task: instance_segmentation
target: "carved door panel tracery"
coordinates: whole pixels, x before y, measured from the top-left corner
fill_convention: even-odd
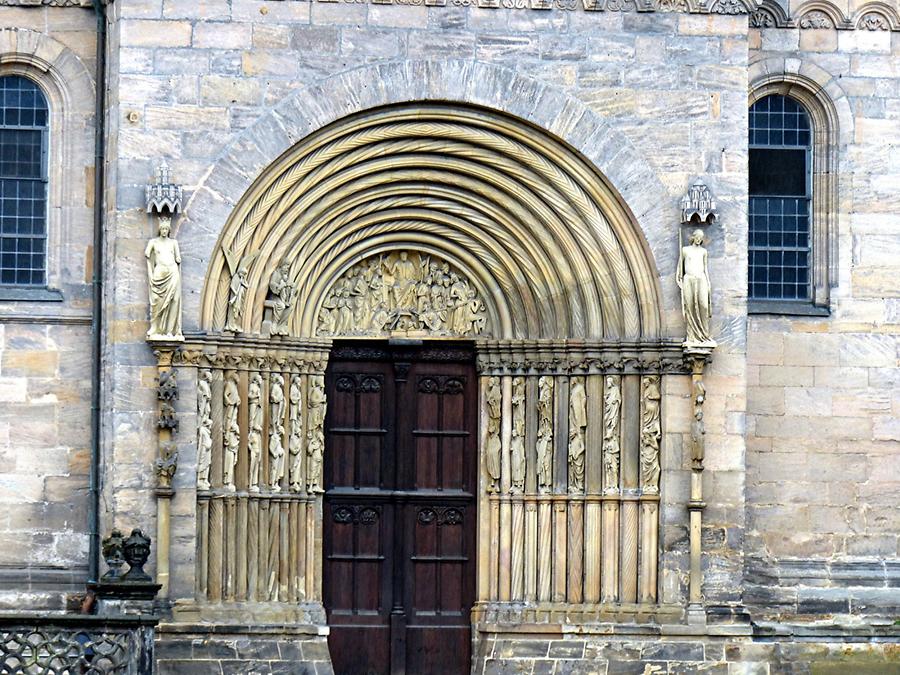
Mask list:
[[[326,384],[329,403],[326,444],[324,559],[324,597],[331,632],[329,644],[336,673],[467,672],[470,660],[470,612],[474,599],[476,510],[474,495],[477,478],[477,392],[472,353],[469,349],[428,347],[338,347],[332,353]]]

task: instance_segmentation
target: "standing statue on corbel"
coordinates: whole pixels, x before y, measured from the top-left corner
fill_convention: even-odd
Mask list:
[[[158,235],[147,243],[145,250],[149,289],[150,323],[146,339],[157,341],[183,341],[181,313],[182,298],[181,257],[178,241],[170,237],[173,217],[181,208],[181,187],[169,182],[168,166],[163,162],[157,170],[157,181],[146,187],[147,213],[158,215]]]
[[[708,270],[708,252],[703,246],[704,234],[702,230],[697,229],[692,232],[689,241],[689,245],[681,247],[676,279],[682,295],[682,311],[686,326],[685,347],[714,348],[717,344],[712,338],[710,332],[711,304],[711,287]]]
[[[679,259],[676,274],[676,281],[681,292],[683,314],[686,326],[686,339],[684,343],[685,348],[702,349],[713,349],[717,343],[712,339],[710,327],[711,311],[711,286],[708,268],[708,251],[703,247],[704,234],[702,229],[696,228],[691,234],[687,245],[682,245],[680,228],[679,232]],[[692,184],[682,200],[682,225],[707,225],[717,218],[716,203],[706,185],[699,179]]]

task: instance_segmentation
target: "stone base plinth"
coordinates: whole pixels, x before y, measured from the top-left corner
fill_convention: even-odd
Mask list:
[[[158,675],[242,675],[250,673],[305,675],[333,675],[327,640],[327,627],[311,625],[262,625],[244,626],[227,623],[163,623],[157,633],[156,658]]]
[[[691,626],[671,627],[661,626],[651,634],[628,634],[609,626],[610,634],[587,631],[585,626],[574,626],[550,633],[478,633],[473,673],[487,675],[506,673],[552,674],[673,673],[685,674],[694,673],[729,675],[739,673],[780,673],[881,675],[885,673],[900,673],[900,629],[887,627],[881,630],[867,629],[868,637],[834,626],[754,627],[751,635],[733,635],[721,627],[694,634]]]

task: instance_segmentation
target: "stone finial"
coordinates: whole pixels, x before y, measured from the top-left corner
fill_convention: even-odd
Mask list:
[[[109,536],[103,539],[102,544],[102,552],[105,561],[109,569],[102,577],[102,581],[118,581],[122,576],[121,568],[125,564],[124,551],[124,546],[125,538],[119,530],[114,529]]]
[[[140,529],[135,528],[124,542],[123,548],[125,561],[129,564],[129,570],[122,578],[122,582],[151,582],[152,578],[142,569],[149,557],[151,541],[149,537],[145,536]]]
[[[146,213],[155,213],[160,216],[170,216],[181,210],[182,190],[181,186],[170,182],[169,168],[164,159],[157,168],[157,182],[146,185]]]
[[[682,198],[681,203],[682,214],[681,219],[682,224],[690,224],[696,216],[697,224],[703,225],[710,224],[713,220],[718,218],[716,203],[709,189],[702,179],[698,178],[692,183],[687,192]]]

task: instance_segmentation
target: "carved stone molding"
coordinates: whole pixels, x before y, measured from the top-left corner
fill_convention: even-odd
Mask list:
[[[501,375],[535,374],[576,375],[602,374],[606,373],[627,374],[658,373],[685,374],[691,371],[685,366],[682,345],[674,341],[641,342],[607,342],[527,341],[478,341],[476,345],[476,357],[478,370],[484,374]]]
[[[331,340],[308,340],[290,339],[280,340],[275,347],[272,342],[264,338],[225,335],[189,334],[184,345],[173,350],[172,364],[202,368],[225,368],[239,370],[273,371],[303,373],[323,373],[328,359]]]

